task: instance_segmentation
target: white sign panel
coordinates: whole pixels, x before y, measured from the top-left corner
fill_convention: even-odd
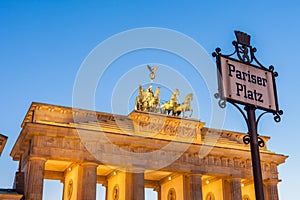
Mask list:
[[[277,100],[274,88],[273,72],[259,68],[252,65],[243,63],[236,60],[220,56],[220,64],[219,68],[221,75],[222,92],[223,92],[222,96],[229,101],[231,101],[243,104],[250,104],[262,109],[266,110],[277,111]]]

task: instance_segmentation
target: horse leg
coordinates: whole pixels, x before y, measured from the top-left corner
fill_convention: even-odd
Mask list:
[[[190,116],[188,117],[191,117],[193,113],[193,109],[190,109]]]
[[[185,110],[182,110],[182,117],[185,118],[186,117],[185,114]]]
[[[172,109],[172,116],[176,116],[176,113],[174,109]]]
[[[138,103],[137,101],[135,108],[137,110],[141,110],[140,105],[139,101]]]

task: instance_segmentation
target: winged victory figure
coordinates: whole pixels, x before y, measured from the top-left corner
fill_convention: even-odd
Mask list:
[[[150,65],[147,65],[148,68],[150,72],[150,75],[149,76],[152,82],[156,77],[155,73],[158,69],[158,66],[152,68]]]

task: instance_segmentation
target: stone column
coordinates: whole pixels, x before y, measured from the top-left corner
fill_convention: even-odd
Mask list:
[[[125,192],[126,200],[144,200],[144,173],[131,173],[127,172],[126,175],[125,186],[126,188]]]
[[[191,195],[190,199],[193,200],[202,200],[202,175],[198,174],[191,174],[189,178],[190,180],[190,192],[191,190],[190,195]]]
[[[21,194],[24,194],[25,190],[24,192],[25,188],[25,177],[24,172],[19,171],[17,172],[16,172],[15,176],[14,185],[13,187],[16,191],[17,192]]]
[[[44,158],[34,157],[30,157],[28,163],[27,173],[26,178],[26,184],[25,191],[26,189],[25,196],[26,200],[42,200],[43,194],[43,188],[44,174],[44,170],[46,159]]]
[[[154,191],[158,192],[157,193],[157,200],[161,200],[161,188],[162,187],[158,186],[154,188]]]
[[[279,199],[278,192],[277,183],[278,185],[278,180],[267,180],[269,181],[264,181],[265,197],[266,200],[277,200]]]
[[[94,200],[96,199],[96,195],[97,175],[97,168],[98,164],[89,162],[85,162],[87,163],[83,163],[79,166],[78,183],[78,195],[79,199],[86,200]]]
[[[105,191],[106,191],[105,196],[105,200],[108,200],[108,186],[106,184],[105,187],[106,188]]]
[[[195,174],[191,173],[191,174],[184,175],[183,189],[184,193],[184,199],[187,200],[202,200],[202,175],[200,174]]]
[[[226,200],[242,200],[241,183],[241,179],[239,178],[228,178],[223,180],[223,199]]]

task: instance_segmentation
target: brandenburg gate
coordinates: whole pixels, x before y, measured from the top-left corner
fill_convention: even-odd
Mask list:
[[[26,200],[43,200],[43,183],[45,179],[58,180],[64,184],[62,200],[96,200],[96,184],[102,184],[106,189],[106,200],[141,200],[145,198],[144,189],[151,188],[156,191],[159,200],[254,200],[255,198],[249,146],[243,143],[244,133],[216,129],[205,127],[205,123],[193,118],[182,117],[177,114],[171,115],[154,112],[147,112],[147,105],[137,103],[138,108],[127,116],[39,103],[32,103],[25,117],[20,134],[10,154],[13,159],[19,162],[19,167],[15,179],[15,186],[18,192],[24,194]],[[264,188],[267,200],[278,200],[277,186],[280,181],[278,177],[278,166],[283,163],[287,157],[271,151],[265,146],[260,149]],[[266,136],[261,136],[266,145],[270,138]]]
[[[19,167],[15,179],[15,190],[24,195],[26,200],[43,200],[43,179],[59,180],[64,184],[62,200],[96,200],[97,184],[100,184],[106,188],[105,192],[106,200],[144,200],[144,188],[151,188],[157,192],[158,200],[255,200],[250,149],[242,140],[246,134],[236,132],[205,127],[205,123],[193,118],[186,117],[187,112],[191,117],[193,110],[190,103],[193,99],[193,94],[187,94],[182,103],[178,102],[177,97],[180,93],[178,89],[174,90],[168,102],[160,103],[160,86],[155,89],[152,84],[157,67],[149,67],[151,83],[147,88],[138,87],[139,92],[135,102],[135,109],[128,116],[39,103],[32,103],[24,119],[21,132],[11,152],[12,159],[19,162]],[[287,157],[271,151],[265,145],[260,148],[264,188],[267,200],[278,200],[277,186],[280,181],[278,177],[278,166],[283,163]],[[266,145],[270,138],[266,136],[260,136]]]

